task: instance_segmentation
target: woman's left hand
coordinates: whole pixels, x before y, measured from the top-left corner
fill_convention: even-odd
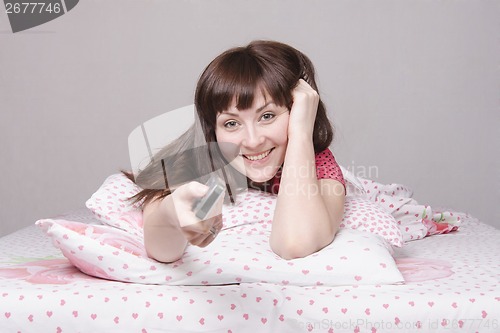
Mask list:
[[[293,99],[293,104],[290,113],[288,132],[289,139],[299,135],[305,135],[312,138],[319,101],[319,94],[307,82],[302,79],[301,78],[292,93]]]

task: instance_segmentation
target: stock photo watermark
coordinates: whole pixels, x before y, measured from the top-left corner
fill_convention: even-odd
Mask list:
[[[8,16],[11,28],[13,33],[24,31],[51,21],[65,14],[74,8],[78,4],[79,0],[39,0],[31,2],[27,1],[4,0],[5,12]]]
[[[500,329],[500,322],[496,319],[486,319],[482,318],[450,319],[445,318],[437,319],[428,319],[411,321],[406,321],[397,319],[392,321],[376,320],[372,320],[361,318],[359,319],[351,319],[342,321],[326,319],[310,322],[294,320],[294,325],[300,329],[309,332],[317,330],[323,331],[328,329],[341,330],[358,330],[361,332],[377,330],[378,331],[393,331],[402,330],[407,331],[412,330],[419,331],[448,330],[453,331],[459,329],[470,330],[493,329],[497,330]]]
[[[358,177],[372,179],[378,179],[379,177],[379,170],[378,166],[372,165],[364,166],[366,165],[358,165],[354,162],[356,161],[351,161],[350,164],[344,165],[346,164],[342,165],[355,176]]]

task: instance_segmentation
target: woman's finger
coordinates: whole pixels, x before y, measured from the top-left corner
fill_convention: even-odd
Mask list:
[[[185,226],[181,228],[185,235],[187,240],[192,244],[198,246],[202,247],[207,245],[212,242],[223,227],[222,217],[222,213],[207,220]]]

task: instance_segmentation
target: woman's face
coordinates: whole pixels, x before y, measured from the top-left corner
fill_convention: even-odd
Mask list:
[[[273,178],[284,161],[288,139],[288,129],[289,113],[286,107],[276,105],[269,96],[258,93],[255,98],[251,107],[245,110],[238,110],[234,101],[229,109],[221,112],[217,117],[215,133],[218,143],[229,143],[239,147],[239,154],[235,160],[233,153],[224,151],[224,145],[220,145],[222,153],[229,161],[233,160],[231,165],[254,182],[262,183]]]

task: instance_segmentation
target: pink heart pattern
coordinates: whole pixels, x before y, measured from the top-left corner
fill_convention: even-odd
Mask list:
[[[68,259],[84,273],[110,280],[150,284],[193,285],[212,285],[247,282],[271,282],[286,285],[328,285],[401,283],[403,279],[390,253],[390,247],[384,239],[372,234],[350,229],[340,230],[335,241],[321,251],[307,257],[293,262],[282,259],[273,253],[268,244],[269,231],[265,226],[267,221],[241,225],[222,231],[214,242],[207,248],[188,246],[182,259],[170,264],[162,264],[148,258],[140,237],[117,228],[103,225],[92,225],[64,220],[41,220],[36,223],[43,228]],[[267,200],[260,196],[256,196],[255,200]],[[238,253],[238,260],[233,260],[234,253]],[[386,269],[380,270],[381,264],[385,265]],[[74,251],[81,246],[82,250]]]
[[[95,331],[96,327],[108,327],[117,331],[152,332],[158,327],[167,327],[171,330],[241,332],[247,327],[254,331],[309,332],[383,332],[388,331],[497,332],[500,300],[498,277],[500,273],[497,255],[500,251],[499,231],[464,214],[459,236],[445,235],[407,243],[403,249],[394,249],[397,258],[420,258],[435,259],[438,252],[440,260],[448,262],[453,273],[445,278],[412,282],[403,285],[377,284],[359,285],[356,276],[365,281],[365,274],[354,273],[350,278],[352,282],[341,286],[318,285],[298,286],[260,282],[213,286],[180,286],[121,283],[91,278],[78,272],[34,230],[26,229],[1,239],[0,248],[0,331],[11,332],[37,330],[51,332],[73,332],[76,326],[83,331]],[[94,229],[73,226],[60,233],[60,240],[74,240]],[[256,223],[247,227],[246,232],[230,231],[241,238],[267,231]],[[256,262],[252,258],[261,259],[261,255],[254,253],[243,261],[233,252],[230,257],[239,266]],[[214,264],[214,251],[201,261],[206,268]],[[305,276],[301,270],[312,270],[295,262],[287,267],[298,267],[296,275]],[[86,244],[74,243],[75,253],[88,251]],[[337,265],[323,262],[320,267],[325,271],[338,269]],[[362,245],[359,250],[365,253],[372,252],[374,247]],[[392,264],[376,262],[377,270],[383,270]],[[264,272],[274,271],[274,265],[265,264],[262,268]],[[101,253],[93,259],[106,261],[109,255]],[[350,260],[350,253],[336,255],[341,266],[340,256]],[[156,263],[149,262],[144,271],[158,272],[150,267]],[[51,260],[35,260],[48,256],[57,257]],[[128,270],[135,268],[128,262]],[[82,250],[78,250],[78,245],[85,245]],[[119,258],[128,252],[120,252]],[[252,245],[260,240],[254,239]]]
[[[148,258],[143,245],[142,215],[135,207],[122,207],[128,197],[140,190],[122,174],[109,176],[99,190],[87,201],[87,205],[105,225],[91,227],[74,222],[61,220],[44,220],[37,222],[54,240],[65,256],[78,268],[89,275],[126,282],[165,284],[183,284],[208,285],[216,283],[265,282],[306,285],[331,285],[351,283],[361,284],[378,283],[394,283],[402,280],[390,255],[391,248],[381,240],[372,238],[371,246],[363,246],[363,255],[358,251],[364,241],[370,245],[369,235],[363,233],[363,242],[350,240],[347,248],[338,242],[347,241],[347,236],[356,238],[356,232],[366,231],[370,228],[377,229],[372,233],[395,245],[401,245],[401,239],[395,220],[390,227],[391,217],[375,205],[363,199],[347,199],[346,204],[345,231],[341,231],[331,245],[301,261],[301,265],[293,266],[293,262],[287,262],[276,256],[269,247],[268,241],[276,199],[275,195],[251,190],[238,194],[235,206],[224,205],[223,222],[225,227],[214,242],[205,250],[189,245],[182,259],[172,265],[160,264]],[[365,262],[370,262],[377,274],[370,273]],[[242,265],[235,261],[232,253],[238,253],[238,258]],[[382,271],[378,269],[381,264],[391,267]],[[354,224],[356,218],[367,221]],[[341,265],[335,262],[339,260],[346,261]],[[103,219],[102,212],[107,212]],[[327,254],[333,251],[335,255]]]

